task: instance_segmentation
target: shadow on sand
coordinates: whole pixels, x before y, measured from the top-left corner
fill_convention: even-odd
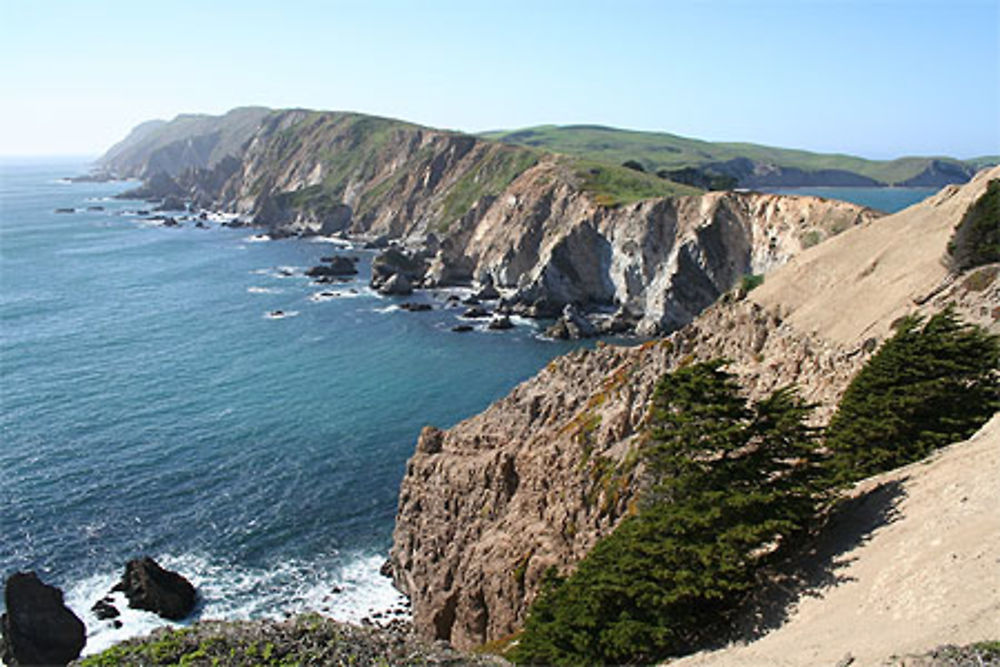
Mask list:
[[[788,620],[796,602],[807,597],[822,597],[827,590],[852,580],[843,570],[858,557],[852,555],[854,550],[870,541],[877,530],[896,521],[900,516],[898,506],[905,496],[904,484],[906,477],[886,482],[841,502],[815,536],[792,556],[772,570],[762,588],[740,611],[731,636],[723,638],[717,649],[731,642],[750,642],[780,627]]]

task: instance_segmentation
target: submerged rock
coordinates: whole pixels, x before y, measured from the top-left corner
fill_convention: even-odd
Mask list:
[[[194,608],[196,600],[196,592],[194,586],[183,576],[175,572],[164,569],[150,557],[145,557],[128,561],[122,580],[111,590],[123,592],[129,601],[129,607],[153,612],[167,620],[181,620],[188,616]]]
[[[498,316],[491,320],[488,325],[488,328],[492,330],[506,330],[510,329],[514,326],[509,317],[505,316]]]
[[[45,584],[33,572],[14,574],[7,579],[5,590],[6,613],[0,619],[2,634],[0,641],[0,657],[7,665],[64,665],[78,657],[86,642],[84,624],[64,603],[62,590]]]
[[[345,276],[354,275],[358,273],[355,263],[351,258],[341,256],[323,257],[322,261],[329,263],[312,267],[306,270],[304,274],[311,277],[328,276]]]

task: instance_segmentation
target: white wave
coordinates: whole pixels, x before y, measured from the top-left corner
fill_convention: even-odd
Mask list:
[[[350,298],[355,298],[360,296],[360,292],[356,290],[326,290],[312,293],[309,297],[310,301],[317,302],[322,302],[335,299]]]
[[[158,627],[187,625],[200,618],[239,620],[268,618],[275,619],[306,612],[317,612],[343,622],[355,623],[379,613],[385,618],[410,619],[406,600],[379,571],[384,558],[376,554],[357,554],[341,566],[326,566],[290,560],[271,568],[250,568],[215,562],[197,555],[165,556],[157,559],[165,568],[179,572],[189,579],[198,591],[199,601],[192,618],[180,623],[169,622],[151,613],[129,608],[123,594],[115,592],[112,604],[121,612],[120,627],[116,628],[111,620],[100,621],[91,610],[94,603],[105,597],[120,578],[120,571],[94,575],[67,587],[66,604],[86,623],[87,641],[83,654],[88,655],[99,652],[124,639],[146,634]]]
[[[354,249],[354,245],[351,241],[331,236],[312,236],[308,240],[313,243],[326,243],[334,245],[344,249]]]
[[[254,294],[281,294],[284,290],[280,288],[267,287],[253,286],[248,286],[246,292]]]
[[[391,305],[382,307],[373,308],[373,312],[385,314],[401,310],[399,306],[394,304],[395,305]]]
[[[263,242],[270,241],[271,237],[266,234],[255,234],[250,236],[243,239],[243,241],[248,242]]]
[[[267,319],[283,319],[299,315],[299,311],[283,311],[278,310],[274,311],[270,311],[263,316]]]

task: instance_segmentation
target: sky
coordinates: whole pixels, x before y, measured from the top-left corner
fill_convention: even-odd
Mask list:
[[[739,141],[884,159],[908,155],[946,155],[963,158],[1000,153],[1000,0],[629,0],[295,1],[114,1],[0,0],[0,155],[99,155],[141,121],[192,112],[217,114],[244,105],[359,111],[469,132],[547,124],[594,124],[666,132],[710,140]]]

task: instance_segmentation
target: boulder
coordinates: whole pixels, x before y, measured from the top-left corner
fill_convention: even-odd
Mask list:
[[[475,296],[481,300],[497,300],[501,295],[494,285],[491,277],[485,281],[480,289]]]
[[[401,309],[411,312],[423,312],[430,311],[434,308],[430,303],[410,302],[406,302],[399,305]]]
[[[377,290],[384,295],[409,296],[413,291],[412,286],[408,278],[403,273],[396,273],[383,282]]]
[[[194,586],[184,577],[178,573],[166,570],[148,556],[128,561],[122,580],[111,590],[123,592],[129,601],[129,607],[153,612],[167,620],[181,620],[188,616],[195,606],[196,594]]]
[[[488,328],[492,330],[506,330],[510,329],[514,326],[509,317],[502,315],[501,316],[495,317],[488,323]]]
[[[461,333],[470,332],[474,330],[473,326],[466,324],[460,324],[452,327],[451,331]]]
[[[53,211],[56,213],[65,214],[70,213],[68,214],[75,213],[75,209],[73,208],[57,208]]]
[[[164,198],[159,206],[158,206],[153,210],[160,211],[181,211],[186,210],[186,204],[180,197],[173,195]]]
[[[84,623],[64,604],[62,590],[43,583],[34,572],[12,574],[7,580],[5,590],[6,613],[0,619],[2,634],[0,638],[0,657],[7,665],[64,665],[78,657],[86,642]]]
[[[485,318],[490,316],[490,312],[482,307],[474,306],[465,311],[461,317],[473,319]]]
[[[91,609],[99,620],[108,620],[116,618],[121,615],[119,611],[112,603],[112,599],[110,597],[106,597],[94,604]]]
[[[569,304],[564,307],[562,316],[545,332],[547,336],[558,339],[576,339],[592,337],[598,334],[597,328],[582,314],[576,308],[573,304]]]
[[[323,257],[321,261],[327,261],[329,264],[323,264],[309,268],[305,271],[305,275],[312,277],[327,276],[343,276],[354,275],[358,273],[355,263],[351,258],[341,256]]]
[[[410,253],[395,247],[390,247],[375,257],[372,262],[372,269],[371,287],[378,288],[394,275],[403,275],[411,285],[423,280],[427,267],[426,261],[419,255]]]

